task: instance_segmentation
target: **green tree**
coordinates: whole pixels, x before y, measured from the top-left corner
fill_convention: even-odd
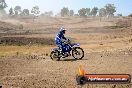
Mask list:
[[[79,10],[78,11],[79,16],[84,17],[86,17],[86,10],[87,9],[83,8]]]
[[[40,13],[39,8],[38,6],[34,6],[31,11],[32,14],[34,15],[33,20],[34,22],[35,16],[36,18],[39,14]]]
[[[120,14],[117,14],[117,16],[122,16],[121,12]]]
[[[0,0],[0,14],[4,15],[5,13],[6,15],[6,11],[4,10],[7,6],[6,2],[4,1],[6,0]]]
[[[97,16],[96,15],[98,11],[98,8],[96,7],[94,7],[91,12],[92,17],[93,16]]]
[[[14,15],[14,13],[12,7],[9,9],[9,15]]]
[[[107,4],[105,7],[107,15],[108,16],[114,16],[114,14],[116,11],[116,6],[115,8],[114,4]]]
[[[0,9],[5,9],[7,6],[6,2],[4,1],[6,0],[0,0]]]
[[[86,8],[86,15],[89,16],[90,14],[90,8]]]
[[[29,10],[28,9],[24,9],[22,13],[22,15],[29,15]]]
[[[132,17],[132,13],[128,15],[128,17]]]
[[[21,7],[22,6],[15,6],[14,11],[15,11],[15,15],[17,15],[21,13],[22,12]]]
[[[38,6],[34,6],[31,11],[31,13],[35,16],[39,15],[40,11],[39,12],[39,7]]]
[[[106,10],[105,8],[101,8],[100,10],[99,8],[99,16],[101,16],[102,17],[107,15]]]
[[[62,17],[70,15],[69,14],[69,9],[65,7],[61,9],[61,15]]]
[[[74,11],[72,10],[69,11],[69,16],[74,16]]]

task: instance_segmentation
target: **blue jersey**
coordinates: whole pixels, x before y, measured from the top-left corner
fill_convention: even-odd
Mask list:
[[[55,39],[57,46],[63,51],[61,52],[65,52],[69,51],[70,48],[66,45],[62,45],[62,39],[66,39],[64,36],[63,32],[61,31],[56,35]]]
[[[64,36],[64,35],[61,30],[56,36],[55,40],[57,45],[62,43],[61,39],[66,39]]]

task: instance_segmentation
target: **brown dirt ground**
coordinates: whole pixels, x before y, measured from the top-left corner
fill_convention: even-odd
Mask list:
[[[76,74],[78,74],[78,66],[81,65],[85,69],[88,74],[128,74],[132,75],[132,26],[124,27],[116,27],[112,28],[110,27],[115,26],[115,22],[117,22],[119,18],[110,19],[102,18],[100,21],[100,18],[85,18],[87,19],[81,18],[43,18],[39,18],[33,23],[31,19],[24,20],[20,19],[14,22],[19,22],[25,27],[22,29],[12,29],[12,31],[7,30],[3,32],[3,28],[1,31],[1,37],[12,37],[41,38],[54,38],[58,30],[57,28],[61,25],[64,25],[67,29],[66,36],[70,38],[75,42],[80,43],[85,52],[85,57],[81,60],[74,60],[73,57],[69,57],[61,60],[62,61],[52,61],[49,56],[51,49],[56,46],[39,45],[23,46],[19,46],[21,47],[15,46],[1,45],[0,48],[1,49],[0,54],[0,85],[2,85],[2,88],[132,88],[132,83],[128,84],[88,84],[81,86],[76,84]],[[23,53],[27,52],[32,56],[33,53],[42,55],[43,53],[43,58],[36,57],[32,58],[26,56],[20,55],[8,55],[14,51],[14,52]],[[9,19],[8,18],[8,22],[12,27],[11,23],[15,20]],[[28,30],[31,32],[28,34],[24,34]],[[121,18],[120,20],[124,20],[126,18]],[[3,25],[7,25],[4,22]],[[14,32],[18,32],[15,35]]]

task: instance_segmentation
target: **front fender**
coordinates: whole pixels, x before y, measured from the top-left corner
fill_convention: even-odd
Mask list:
[[[72,47],[80,46],[80,44],[72,44]]]

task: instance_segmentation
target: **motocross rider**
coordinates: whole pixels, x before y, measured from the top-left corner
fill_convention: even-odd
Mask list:
[[[65,49],[63,47],[65,46],[61,43],[63,43],[62,40],[66,40],[66,37],[64,35],[66,31],[67,30],[63,27],[61,27],[60,30],[56,36],[55,39],[57,45],[61,51],[61,52],[64,56]]]

